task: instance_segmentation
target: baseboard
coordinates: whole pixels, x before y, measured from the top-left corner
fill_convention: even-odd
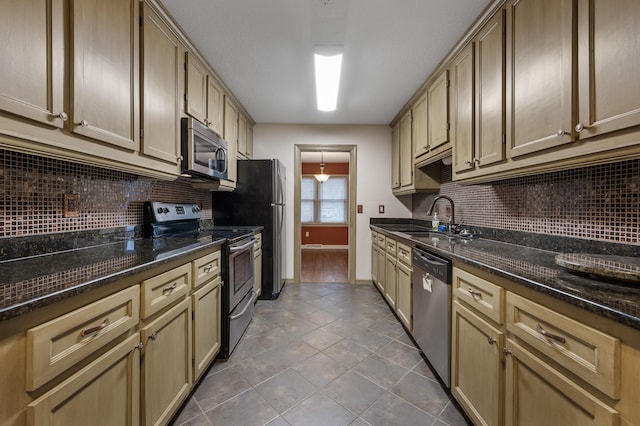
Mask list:
[[[348,250],[349,246],[347,245],[333,245],[311,244],[306,244],[301,246],[301,249],[305,250],[307,249],[312,250],[317,249],[321,249],[344,250]]]

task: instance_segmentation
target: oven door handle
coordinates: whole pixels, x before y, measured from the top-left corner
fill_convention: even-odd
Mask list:
[[[230,252],[232,253],[243,250],[252,245],[253,245],[256,240],[255,238],[252,238],[250,241],[240,246],[231,246],[230,248]]]
[[[237,314],[229,317],[230,320],[235,320],[239,318],[244,315],[253,302],[255,291],[253,288],[250,292],[251,296],[249,297],[247,302],[245,306],[240,313]]]

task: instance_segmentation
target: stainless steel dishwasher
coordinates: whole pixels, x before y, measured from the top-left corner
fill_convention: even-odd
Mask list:
[[[450,338],[451,298],[451,265],[450,261],[418,248],[414,248],[412,257],[413,271],[412,285],[413,305],[413,336],[419,347],[446,387],[450,388]]]

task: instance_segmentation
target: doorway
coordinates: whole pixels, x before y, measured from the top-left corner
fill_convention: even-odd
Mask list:
[[[356,255],[356,145],[294,145],[294,282],[330,282],[355,283]],[[325,166],[325,174],[330,176],[326,182],[326,186],[315,178],[321,163]]]

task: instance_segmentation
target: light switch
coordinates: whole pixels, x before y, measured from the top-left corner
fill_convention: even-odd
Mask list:
[[[357,206],[357,213],[362,214],[363,212],[363,205],[359,204]]]
[[[379,205],[379,212],[380,214],[384,214],[385,210],[385,209],[384,205]]]

